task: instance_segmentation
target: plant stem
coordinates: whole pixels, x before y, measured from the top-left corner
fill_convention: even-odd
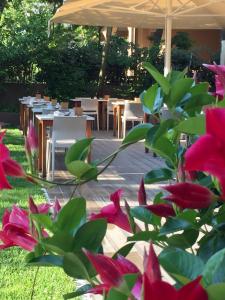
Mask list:
[[[30,300],[33,300],[34,295],[35,291],[35,287],[38,273],[40,268],[38,267],[37,267],[34,278],[32,286],[32,288]]]

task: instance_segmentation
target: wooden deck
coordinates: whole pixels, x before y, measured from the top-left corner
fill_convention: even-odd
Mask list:
[[[109,199],[109,195],[121,187],[124,191],[124,197],[128,202],[130,206],[137,205],[137,193],[140,181],[144,174],[149,171],[164,166],[163,161],[159,158],[154,158],[151,152],[146,154],[144,150],[144,142],[139,142],[120,153],[110,167],[99,177],[99,181],[86,184],[77,192],[77,196],[80,193],[83,197],[87,199],[87,203],[88,213],[94,212],[98,212],[100,208],[110,203]],[[93,132],[96,137],[93,145],[92,154],[92,159],[101,159],[113,152],[121,143],[121,141],[112,137],[112,132],[101,132]],[[125,244],[127,236],[127,233],[119,229],[115,226],[109,224],[109,229],[103,245],[105,253],[112,254]],[[50,201],[54,201],[55,196],[63,203],[67,202],[70,196],[73,187],[69,187],[57,186],[59,187],[47,191]],[[64,152],[57,153],[56,160],[56,167],[55,180],[65,180],[70,178],[69,173],[65,170],[64,161]],[[142,267],[142,256],[144,248],[143,243],[139,243],[132,251],[129,257],[138,264],[141,269]],[[146,186],[146,190],[149,203],[150,203],[153,196],[160,191],[160,184],[153,184]],[[120,204],[124,204],[122,200]]]

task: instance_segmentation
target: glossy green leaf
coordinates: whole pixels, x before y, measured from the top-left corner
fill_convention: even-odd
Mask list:
[[[129,243],[119,249],[113,256],[114,259],[115,257],[116,259],[117,255],[121,255],[121,256],[125,257],[129,254],[133,247],[134,247],[135,243]]]
[[[72,299],[83,295],[87,293],[92,287],[90,284],[87,284],[79,288],[74,292],[73,292],[63,295],[64,300]]]
[[[204,266],[202,260],[198,257],[190,253],[178,248],[166,248],[160,253],[159,258],[160,263],[163,268],[173,277],[177,279],[176,275],[179,275],[190,280],[193,280],[201,274],[203,270]]]
[[[160,235],[165,235],[176,232],[182,230],[189,229],[193,228],[193,224],[186,220],[178,218],[171,218],[167,219],[166,223],[161,227],[160,231]]]
[[[224,232],[214,231],[214,229],[211,233],[204,236],[203,237],[199,242],[199,245],[198,254],[202,259],[202,260],[206,262],[208,260],[216,253],[221,250],[225,248],[225,234]]]
[[[125,295],[117,290],[113,288],[109,291],[109,292],[107,296],[106,300],[128,300],[128,296]]]
[[[190,89],[193,84],[193,79],[189,78],[183,78],[178,80],[172,85],[169,97],[169,105],[172,107],[176,106],[190,90]]]
[[[62,256],[52,255],[47,255],[43,256],[34,258],[28,262],[30,266],[40,266],[49,267],[47,266],[53,267],[51,266],[62,267],[63,265],[63,258]]]
[[[179,234],[175,234],[169,237],[168,236],[167,243],[172,247],[177,247],[183,249],[187,249],[191,247],[196,241],[199,235],[199,232],[196,230],[189,229],[191,230],[184,230],[183,233]]]
[[[212,284],[221,283],[225,282],[225,267],[224,269],[225,263],[225,248],[215,254],[211,257],[209,259],[204,268],[203,275],[203,281],[206,286],[208,286]]]
[[[144,182],[147,184],[151,184],[154,183],[168,180],[173,179],[173,174],[172,170],[166,168],[163,168],[159,169],[153,170],[147,173],[144,178]]]
[[[225,97],[223,100],[219,101],[216,105],[218,107],[225,108]]]
[[[80,180],[85,180],[96,179],[98,171],[96,166],[83,162],[85,161],[78,160],[77,161],[73,161],[67,164],[67,168],[69,172]]]
[[[128,241],[145,241],[147,242],[152,241],[156,241],[165,240],[167,239],[161,236],[159,236],[157,231],[142,231],[140,232],[139,232],[130,237],[128,237]]]
[[[176,161],[176,155],[175,157],[176,149],[174,145],[173,145],[169,139],[163,136],[164,137],[159,138],[154,144],[149,144],[148,140],[146,140],[146,144],[145,142],[146,147],[150,148],[152,151],[165,159],[172,165],[174,165]]]
[[[122,145],[128,144],[135,143],[141,140],[145,139],[147,133],[150,128],[152,128],[153,125],[148,123],[143,123],[145,124],[141,124],[134,127],[129,131],[127,135],[124,139],[122,143]]]
[[[131,208],[131,216],[147,224],[151,224],[152,214],[150,211],[145,208],[141,206],[139,206]]]
[[[182,133],[197,135],[201,135],[205,134],[206,127],[205,122],[205,116],[203,115],[199,115],[201,116],[193,117],[189,118],[179,123],[179,125],[175,127],[175,131],[176,130]]]
[[[203,110],[202,109],[203,106],[211,104],[215,102],[215,98],[212,96],[208,94],[200,94],[198,95],[194,95],[188,99],[184,106],[184,110],[190,115],[194,115],[196,112],[199,113]]]
[[[30,214],[30,218],[34,221],[36,222],[42,227],[52,232],[54,232],[55,228],[54,229],[54,225],[50,216],[45,214]]]
[[[146,62],[143,65],[146,70],[150,73],[155,80],[160,86],[165,94],[168,95],[170,91],[171,86],[170,85],[169,81],[153,66],[150,63]]]
[[[100,219],[96,220],[90,221],[84,224],[80,227],[75,235],[73,243],[73,249],[75,250],[79,249],[84,248],[88,250],[96,251],[100,246],[104,237],[105,237],[107,227],[107,223],[105,219]]]
[[[208,286],[208,288],[206,289],[209,299],[207,300],[224,300],[225,296],[224,298],[225,292],[225,283],[218,283],[220,284],[215,284]]]
[[[190,90],[191,95],[196,95],[204,93],[208,93],[209,83],[207,82],[203,82],[199,83],[192,87]]]
[[[153,111],[154,106],[158,91],[158,84],[155,84],[151,86],[146,92],[143,97],[143,103],[152,113]]]
[[[64,255],[65,252],[69,252],[72,251],[73,247],[73,240],[72,235],[65,231],[58,230],[52,237],[46,238],[41,241],[41,242],[46,249],[47,250],[50,252],[52,252],[56,253],[60,255]]]
[[[65,162],[66,166],[72,162],[74,161],[81,160],[83,160],[82,161],[86,159],[89,151],[90,146],[93,141],[93,138],[86,138],[78,141],[68,149],[67,153],[66,151]]]
[[[115,289],[123,294],[128,296],[128,298],[131,294],[132,289],[134,286],[137,280],[138,274],[127,274],[123,276],[123,280],[119,287],[116,287]]]
[[[67,232],[73,234],[77,229],[77,228],[85,217],[86,215],[86,204],[85,199],[81,198],[74,198],[68,202],[60,211],[57,217],[55,224],[56,227],[64,232]]]
[[[81,260],[73,253],[66,253],[63,260],[63,268],[66,274],[76,279],[84,279],[89,280],[89,275],[87,270],[85,266]]]

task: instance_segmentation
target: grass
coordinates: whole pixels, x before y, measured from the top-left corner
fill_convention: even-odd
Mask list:
[[[37,268],[25,266],[25,257],[27,252],[16,247],[1,251],[0,252],[0,300],[26,300],[31,299],[32,288],[35,275]],[[74,290],[74,283],[72,279],[66,276],[66,275],[60,268],[40,268],[34,290],[33,300],[45,300],[50,299],[54,300],[63,299],[62,295]],[[15,203],[22,207],[27,208],[28,195],[32,195],[36,203],[40,203],[45,201],[43,194],[40,188],[22,179],[10,178],[10,183],[13,185],[14,189],[10,190],[4,190],[0,192],[0,216],[1,218],[5,209],[10,207]],[[20,131],[17,129],[7,129],[7,134],[4,140],[10,150],[11,156],[16,160],[22,164],[25,169],[27,168],[26,159],[23,145],[24,141]]]

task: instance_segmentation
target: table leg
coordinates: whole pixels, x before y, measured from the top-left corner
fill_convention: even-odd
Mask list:
[[[44,122],[42,122],[42,139],[41,137],[42,141],[42,176],[45,177],[46,177],[46,149],[47,139],[46,126]]]
[[[114,106],[113,109],[113,135],[116,136],[117,122],[117,106]]]
[[[122,117],[121,107],[122,106],[118,105],[117,112],[117,116],[118,122],[117,120],[118,126],[118,139],[120,139],[122,135],[122,122],[121,115]]]
[[[20,103],[20,129],[23,130],[23,126],[24,126],[23,122],[24,104]]]

